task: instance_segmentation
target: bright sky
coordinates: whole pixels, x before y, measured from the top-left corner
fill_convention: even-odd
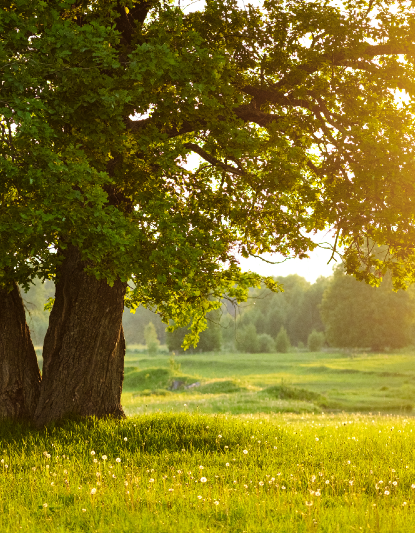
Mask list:
[[[251,270],[261,275],[274,276],[286,276],[292,274],[297,274],[303,277],[308,281],[312,283],[320,276],[331,276],[333,267],[340,262],[339,256],[336,257],[337,262],[333,259],[327,264],[332,254],[331,250],[320,248],[316,248],[314,251],[309,253],[310,259],[300,259],[296,258],[288,259],[279,264],[270,264],[259,259],[255,258],[247,258],[249,259],[240,258],[240,265],[243,271]],[[319,232],[313,240],[318,243],[329,243],[333,246],[334,242],[333,237],[326,232]],[[263,257],[269,261],[278,262],[283,261],[285,258],[279,255],[272,256],[268,254]]]

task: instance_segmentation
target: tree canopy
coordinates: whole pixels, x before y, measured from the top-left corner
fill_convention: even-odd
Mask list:
[[[375,285],[389,268],[396,288],[413,281],[414,231],[414,33],[415,27],[414,6],[409,1],[346,1],[332,5],[326,2],[264,1],[260,7],[242,6],[232,0],[207,0],[204,10],[186,14],[174,4],[149,0],[13,0],[1,3],[0,30],[1,95],[0,104],[0,274],[4,284],[11,280],[26,285],[35,277],[52,278],[62,257],[56,251],[73,245],[79,249],[87,272],[109,282],[134,280],[134,288],[127,290],[127,304],[153,306],[167,320],[172,317],[181,326],[193,318],[194,341],[207,312],[221,304],[214,300],[226,293],[243,299],[249,285],[259,284],[260,276],[241,273],[236,257],[276,252],[304,257],[315,245],[306,233],[332,226],[345,250],[346,271]],[[387,250],[380,256],[364,244],[368,239]],[[194,153],[200,162],[191,170],[185,161]],[[277,288],[271,278],[266,280],[269,287]]]

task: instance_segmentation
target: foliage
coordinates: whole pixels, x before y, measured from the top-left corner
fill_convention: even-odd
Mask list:
[[[216,352],[221,350],[222,340],[222,329],[220,323],[220,318],[219,311],[215,310],[206,315],[207,321],[207,329],[201,332],[198,343],[196,348],[190,348],[190,353],[201,352]],[[185,337],[187,333],[187,328],[178,328],[173,331],[167,332],[166,334],[167,344],[170,352],[183,353],[183,346]]]
[[[144,336],[149,355],[156,355],[158,351],[160,343],[157,337],[156,329],[153,323],[150,321],[144,329]]]
[[[166,324],[172,319],[178,328],[191,323],[184,347],[195,344],[206,325],[205,314],[218,307],[224,294],[244,302],[249,286],[259,286],[262,277],[240,270],[236,253],[246,257],[273,251],[303,257],[315,246],[306,232],[334,226],[340,244],[345,246],[346,270],[375,285],[389,268],[396,288],[413,279],[414,232],[413,179],[415,169],[413,112],[414,58],[412,54],[414,7],[404,1],[352,1],[330,6],[325,2],[265,2],[260,6],[241,7],[232,0],[208,0],[203,10],[185,14],[181,8],[164,2],[141,2],[133,0],[49,0],[2,2],[0,61],[2,65],[2,96],[0,104],[0,275],[3,284],[15,280],[26,287],[32,278],[53,279],[63,250],[69,243],[78,246],[91,274],[109,281],[132,279],[136,284],[127,294],[127,305],[134,310],[140,305],[158,312]],[[364,246],[367,237],[388,248],[381,256]],[[201,157],[196,169],[189,170],[185,163],[192,153]],[[409,95],[408,104],[395,98],[397,88]],[[268,278],[268,288],[279,288]]]
[[[286,329],[282,325],[275,340],[275,343],[276,351],[280,353],[286,353],[289,351],[290,347],[290,340],[287,333]]]
[[[255,324],[249,324],[237,330],[236,337],[236,347],[237,351],[248,353],[258,353],[259,349],[258,336],[256,330]]]
[[[307,346],[309,351],[312,352],[318,352],[322,349],[325,339],[324,333],[320,332],[316,332],[318,331],[314,330],[309,334],[307,342]]]
[[[258,345],[258,352],[261,353],[270,353],[275,352],[275,343],[272,337],[265,333],[263,333],[258,335],[257,339]]]
[[[267,334],[275,338],[282,325],[285,327],[293,345],[297,345],[301,342],[306,343],[310,332],[314,329],[318,331],[324,330],[324,326],[321,320],[319,308],[324,290],[328,282],[327,278],[320,277],[315,283],[311,284],[298,275],[291,275],[284,277],[278,277],[274,279],[283,287],[283,292],[274,293],[264,287],[250,291],[250,298],[246,304],[241,304],[238,308],[240,315],[236,322],[236,330],[248,324],[254,324],[259,335]],[[235,328],[233,323],[226,323],[226,339],[228,346],[235,340]]]
[[[394,348],[406,346],[413,341],[413,326],[415,315],[415,309],[414,292],[412,288],[405,292],[393,293],[391,279],[387,277],[378,288],[372,287],[347,276],[341,267],[338,267],[324,295],[321,307],[321,312],[326,328],[326,339],[332,346],[353,348],[358,347],[380,350],[387,347]]]
[[[207,521],[211,532],[248,530],[253,533],[298,531],[363,529],[385,533],[392,530],[397,533],[412,531],[414,520],[414,492],[415,468],[412,460],[414,423],[412,418],[350,415],[284,415],[265,417],[235,417],[158,413],[135,417],[122,421],[90,419],[84,422],[68,421],[44,431],[32,432],[27,426],[3,423],[0,429],[4,475],[0,478],[3,511],[0,517],[1,529],[5,531],[16,529],[38,533],[57,530],[109,532],[115,530],[153,532],[205,531]]]

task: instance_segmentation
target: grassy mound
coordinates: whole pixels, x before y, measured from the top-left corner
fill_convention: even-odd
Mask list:
[[[157,391],[165,391],[161,393],[166,395],[166,391],[170,390],[174,382],[176,381],[180,383],[178,388],[182,389],[187,385],[191,384],[197,381],[197,378],[179,373],[169,368],[148,368],[143,370],[133,367],[125,367],[124,377],[123,390],[127,392],[143,392],[147,395],[150,394],[157,394]]]
[[[203,384],[196,388],[196,386],[192,391],[203,394],[228,394],[233,393],[246,392],[248,389],[239,384],[237,381],[231,380],[217,380],[219,381],[214,381]]]

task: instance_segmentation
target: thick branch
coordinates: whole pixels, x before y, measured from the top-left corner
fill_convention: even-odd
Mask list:
[[[217,159],[209,154],[196,144],[192,143],[187,143],[183,145],[189,149],[196,153],[205,160],[214,166],[221,168],[226,171],[241,176],[245,174],[245,172],[232,166],[226,164]]]

